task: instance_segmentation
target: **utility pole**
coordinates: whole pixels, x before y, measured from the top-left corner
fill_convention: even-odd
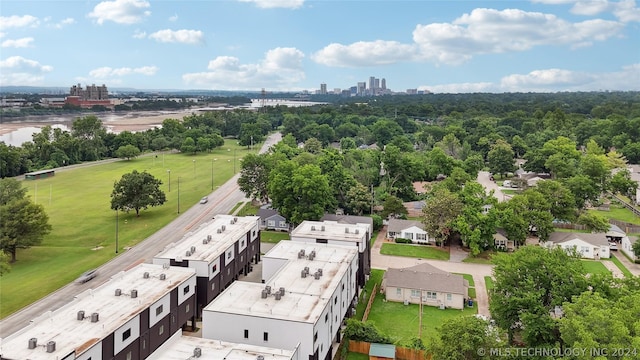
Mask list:
[[[180,212],[180,177],[178,177],[178,193],[177,210],[178,215]]]
[[[116,207],[116,229],[115,246],[115,253],[118,254],[118,237],[119,233],[118,228],[119,223],[118,214],[118,210]]]

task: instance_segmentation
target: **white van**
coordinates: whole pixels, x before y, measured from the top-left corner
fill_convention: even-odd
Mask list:
[[[504,181],[502,186],[505,187],[511,187],[512,185],[510,180],[506,180]]]

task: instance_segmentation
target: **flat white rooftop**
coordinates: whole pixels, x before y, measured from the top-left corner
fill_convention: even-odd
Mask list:
[[[351,246],[345,246],[325,244],[298,242],[285,240],[278,243],[261,258],[275,258],[299,261],[307,259],[311,256],[313,261],[335,263],[349,262],[358,255],[357,250]]]
[[[341,241],[360,242],[366,239],[366,234],[368,230],[368,225],[364,224],[349,224],[339,223],[335,221],[304,221],[292,231],[290,235],[291,238],[300,237]]]
[[[314,245],[307,248],[310,252],[312,248],[317,254],[311,261],[308,257],[297,259],[297,250],[305,247],[290,241],[283,241],[266,255],[272,257],[277,254],[289,256],[294,258],[286,263],[273,277],[264,284],[239,281],[233,283],[203,310],[210,311],[301,322],[315,323],[326,307],[336,289],[345,276],[352,262],[358,255],[356,248],[321,246]],[[271,294],[263,299],[262,292],[266,286],[271,286]],[[277,301],[276,293],[284,287],[284,294]],[[303,279],[302,272],[308,267],[308,274]],[[316,276],[319,268],[322,275]]]
[[[294,351],[244,344],[234,343],[189,336],[182,336],[180,330],[174,335],[164,344],[151,355],[147,360],[184,360],[188,359],[209,360],[258,360],[260,355],[265,360],[291,360],[294,355]],[[197,347],[201,356],[192,358]]]
[[[196,230],[185,235],[182,239],[175,243],[170,244],[154,258],[176,259],[200,261],[211,262],[219,257],[231,246],[253,228],[258,230],[259,220],[259,216],[254,216],[238,217],[230,215],[221,214],[216,216],[213,220],[206,223],[201,226]],[[207,239],[211,239],[205,245],[202,241]],[[191,255],[186,255],[188,250]],[[190,251],[194,248],[195,252]]]
[[[114,275],[109,281],[97,288],[88,290],[77,296],[64,306],[52,312],[48,312],[35,319],[26,327],[0,341],[0,354],[2,359],[37,360],[61,359],[75,352],[78,356],[109,335],[181,284],[195,276],[195,270],[190,268],[173,267],[163,268],[163,266],[143,263],[129,270]],[[55,352],[46,352],[47,344],[50,340],[55,342]],[[28,349],[32,338],[37,339],[37,346],[33,349]],[[78,320],[78,311],[84,311],[84,320]],[[97,313],[97,321],[93,323],[92,314]],[[131,296],[132,290],[137,290],[137,297]],[[121,289],[121,296],[116,296],[116,289]],[[164,280],[159,279],[164,273]],[[145,272],[150,276],[145,278]]]

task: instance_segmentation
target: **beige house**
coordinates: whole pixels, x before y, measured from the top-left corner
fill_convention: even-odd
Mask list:
[[[387,301],[402,302],[406,304],[420,304],[445,308],[463,309],[465,305],[465,301],[468,297],[468,281],[463,278],[463,276],[446,272],[436,268],[428,264],[420,264],[412,267],[400,269],[389,268],[385,273],[382,283],[382,290],[385,294]]]

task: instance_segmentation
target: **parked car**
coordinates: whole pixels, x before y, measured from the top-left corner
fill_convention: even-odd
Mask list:
[[[75,281],[78,283],[85,283],[91,280],[97,276],[98,274],[97,269],[93,269],[85,272]]]
[[[206,204],[208,201],[208,197],[204,196],[206,197],[201,198],[200,203],[201,204]]]
[[[618,249],[618,244],[615,242],[609,242],[609,246],[611,251],[617,251]]]

